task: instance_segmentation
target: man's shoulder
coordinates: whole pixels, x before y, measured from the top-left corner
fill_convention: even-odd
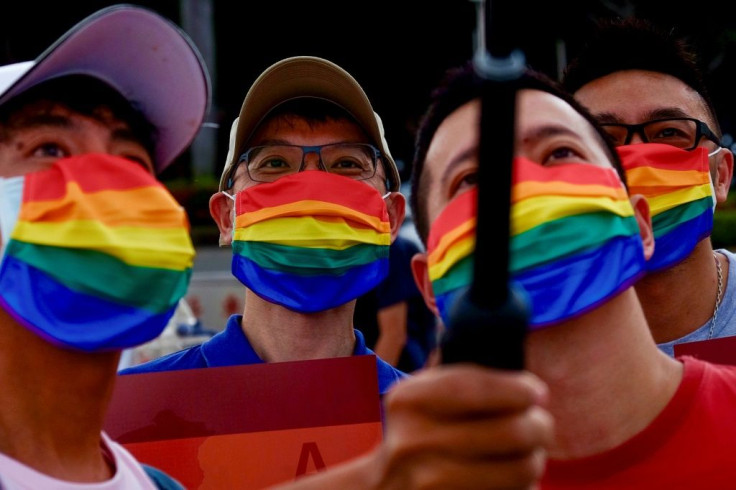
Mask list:
[[[136,374],[186,369],[200,368],[207,367],[206,362],[202,353],[202,344],[172,353],[120,371],[120,375]]]
[[[240,327],[241,315],[232,315],[228,320],[225,329],[202,343],[120,371],[119,374],[123,375],[150,372],[177,370],[244,364],[250,364],[256,362],[261,362],[254,353]]]
[[[379,387],[379,393],[382,395],[386,394],[393,385],[393,384],[410,375],[398,369],[380,358],[376,355]],[[375,353],[370,352],[374,355]]]
[[[698,391],[699,396],[705,396],[711,401],[715,400],[720,402],[727,403],[736,409],[736,365],[714,363],[696,358],[691,356],[685,356],[677,358],[685,364],[685,374],[686,378],[696,379],[700,380]]]
[[[712,378],[713,380],[726,381],[731,391],[733,391],[736,395],[736,365],[724,364],[719,364],[711,362],[697,360],[697,362],[703,362],[705,369],[706,379]]]

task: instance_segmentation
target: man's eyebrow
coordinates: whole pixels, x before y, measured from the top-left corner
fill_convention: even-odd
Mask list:
[[[68,117],[49,114],[33,114],[33,115],[22,117],[15,127],[18,129],[29,129],[41,127],[71,128],[73,125]]]
[[[693,117],[681,109],[676,107],[663,107],[647,112],[644,116],[643,120],[634,122],[628,121],[626,122],[630,124],[641,123],[657,119],[664,119],[690,117]],[[595,118],[599,123],[606,124],[620,124],[625,123],[619,117],[612,113],[608,112],[595,114]]]
[[[281,145],[290,145],[290,143],[286,140],[278,138],[274,138],[272,139],[267,139],[262,141],[257,144],[259,145],[246,145],[246,149],[255,146]]]
[[[522,143],[539,140],[548,137],[560,135],[565,135],[580,139],[581,135],[577,132],[572,130],[565,126],[554,124],[548,124],[533,128],[522,135],[521,141]]]
[[[657,119],[677,118],[686,117],[693,117],[687,113],[679,108],[673,107],[668,107],[666,108],[662,108],[652,111],[647,114],[648,120]]]
[[[143,144],[133,131],[128,128],[121,128],[114,130],[111,134],[111,139],[119,141],[132,142],[132,143]]]

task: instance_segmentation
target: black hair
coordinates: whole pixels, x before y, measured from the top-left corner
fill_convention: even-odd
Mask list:
[[[155,160],[154,148],[157,135],[156,129],[144,116],[140,110],[116,90],[101,80],[94,77],[83,75],[68,75],[44,82],[27,90],[0,107],[0,139],[7,139],[9,131],[25,123],[21,110],[31,104],[47,104],[49,110],[56,105],[62,105],[75,112],[97,119],[101,118],[100,108],[108,108],[114,117],[126,123],[134,137],[148,152],[151,158]]]
[[[678,34],[674,28],[667,30],[649,20],[635,17],[601,19],[594,23],[593,33],[566,68],[562,78],[562,85],[569,93],[574,93],[587,83],[615,72],[626,70],[643,70],[661,73],[675,77],[697,92],[702,98],[711,117],[715,132],[720,139],[722,134],[713,104],[709,93],[695,48],[685,37]]]
[[[484,88],[484,82],[476,73],[471,61],[466,64],[447,70],[442,81],[432,93],[431,102],[420,122],[415,141],[415,151],[412,168],[410,205],[415,226],[420,237],[426,243],[430,225],[425,204],[427,189],[427,183],[423,176],[424,165],[431,142],[439,126],[450,114],[463,105],[482,96]],[[517,89],[535,89],[547,92],[563,100],[584,117],[594,128],[615,169],[625,186],[626,181],[624,172],[617,152],[607,133],[603,130],[589,112],[556,82],[542,73],[528,68],[517,84]]]

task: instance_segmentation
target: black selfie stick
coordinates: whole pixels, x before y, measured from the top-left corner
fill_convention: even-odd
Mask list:
[[[483,81],[478,176],[478,207],[474,261],[473,281],[469,289],[451,306],[449,323],[441,342],[442,363],[472,362],[491,367],[517,370],[524,368],[524,341],[527,330],[528,307],[522,294],[509,284],[509,241],[512,170],[517,82],[523,74],[525,67],[524,53],[510,48],[508,32],[509,25],[498,4],[492,9],[489,0],[481,0],[477,12],[478,22],[474,66],[476,72]]]

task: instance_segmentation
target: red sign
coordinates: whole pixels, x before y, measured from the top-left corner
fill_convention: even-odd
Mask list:
[[[726,337],[700,341],[682,343],[674,345],[674,353],[675,357],[685,355],[689,355],[711,363],[722,364],[736,365],[736,335],[730,337]]]
[[[104,430],[115,440],[122,444],[140,461],[156,467],[176,478],[188,489],[261,488],[288,481],[364,454],[381,441],[382,430],[375,355],[340,358],[162,372],[118,376]]]

